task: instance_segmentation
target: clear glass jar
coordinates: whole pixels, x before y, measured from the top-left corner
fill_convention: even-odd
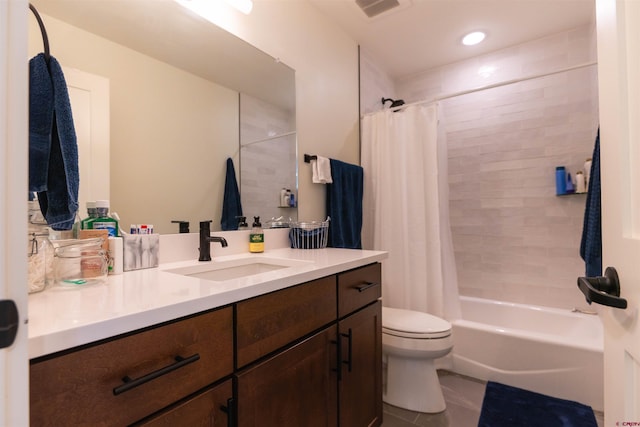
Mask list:
[[[30,201],[28,211],[28,232],[27,236],[28,244],[28,292],[33,293],[43,291],[51,279],[53,259],[53,250],[49,241],[49,228],[40,211],[37,202]]]
[[[103,238],[92,238],[90,239],[79,239],[60,240],[52,241],[54,248],[53,277],[56,285],[67,286],[75,286],[93,284],[106,283],[108,271],[108,259],[106,251],[102,248]]]
[[[45,289],[51,274],[53,261],[52,250],[49,240],[48,230],[46,226],[39,228],[30,226],[28,236],[28,292],[31,293],[39,292]]]

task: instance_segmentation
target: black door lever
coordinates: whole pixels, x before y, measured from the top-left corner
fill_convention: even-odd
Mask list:
[[[18,328],[19,319],[17,306],[13,300],[0,300],[0,349],[8,347],[12,345],[16,336]]]
[[[586,301],[590,304],[594,302],[599,304],[623,309],[627,309],[627,300],[620,297],[620,285],[617,271],[612,267],[607,267],[603,276],[591,277],[578,277],[577,284],[582,293],[585,295]]]

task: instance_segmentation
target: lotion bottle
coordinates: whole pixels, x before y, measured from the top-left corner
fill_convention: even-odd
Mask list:
[[[252,253],[260,253],[264,252],[264,232],[261,225],[259,216],[254,217],[254,222],[252,226],[249,237],[249,251]]]

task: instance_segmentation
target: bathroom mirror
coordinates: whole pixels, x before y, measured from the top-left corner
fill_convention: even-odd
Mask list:
[[[297,194],[297,168],[295,114],[295,72],[284,64],[170,0],[109,1],[105,0],[33,0],[33,4],[43,16],[49,38],[51,53],[64,66],[109,79],[110,114],[110,194],[94,197],[111,199],[111,211],[117,211],[126,230],[130,224],[151,223],[157,233],[178,233],[178,225],[173,220],[190,221],[190,232],[198,232],[198,221],[213,220],[212,229],[219,230],[226,170],[226,158],[233,159],[240,189],[244,215],[249,219],[259,215],[264,223],[272,217],[297,218],[296,208],[280,208],[280,189],[285,186]],[[42,40],[35,19],[30,19],[29,47],[31,55],[42,51]],[[92,168],[80,159],[80,168]],[[85,207],[80,205],[80,216],[85,217]]]

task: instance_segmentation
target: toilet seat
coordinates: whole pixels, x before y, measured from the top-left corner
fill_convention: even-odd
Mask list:
[[[438,339],[445,338],[451,335],[451,325],[448,321],[426,313],[409,310],[399,309],[386,307],[382,307],[382,332],[386,334],[400,337],[418,339]]]

